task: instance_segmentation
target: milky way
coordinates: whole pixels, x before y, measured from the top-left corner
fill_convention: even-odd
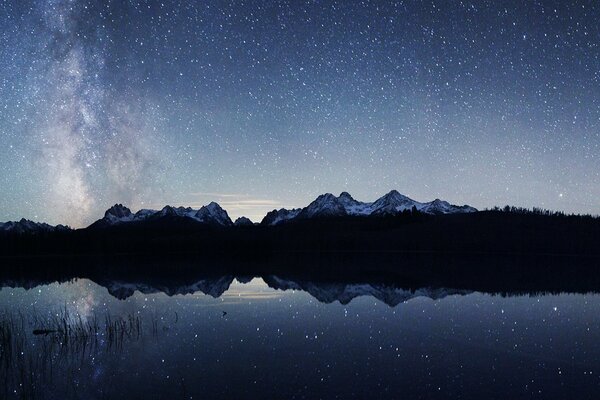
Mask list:
[[[600,14],[596,2],[558,1],[521,2],[413,1],[163,1],[6,0],[0,6],[0,221],[22,217],[81,226],[101,216],[104,209],[119,201],[134,209],[168,204],[198,206],[217,199],[235,216],[245,214],[256,220],[269,209],[304,205],[320,193],[348,191],[361,200],[372,200],[393,188],[418,200],[438,198],[479,207],[509,204],[546,207],[574,212],[599,213],[600,203]]]
[[[44,4],[42,11],[44,25],[42,29],[47,33],[48,41],[42,43],[41,52],[50,57],[44,60],[47,70],[44,79],[47,83],[44,93],[43,102],[47,107],[37,138],[42,144],[42,156],[38,167],[47,173],[44,177],[46,187],[44,191],[48,204],[61,220],[79,224],[86,222],[89,216],[108,201],[118,197],[125,203],[136,202],[138,194],[146,192],[144,172],[152,158],[152,150],[147,142],[149,136],[155,135],[144,126],[144,116],[138,109],[143,101],[138,99],[131,105],[121,98],[117,89],[105,84],[104,78],[106,58],[110,53],[106,44],[113,40],[101,24],[86,25],[87,4],[81,2],[66,0],[58,0]]]

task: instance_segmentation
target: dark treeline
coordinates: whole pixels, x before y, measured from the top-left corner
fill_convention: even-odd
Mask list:
[[[502,212],[506,213],[521,214],[527,214],[547,216],[556,217],[582,219],[598,219],[599,217],[588,214],[569,214],[562,211],[558,211],[536,207],[530,208],[511,206],[507,205],[503,207],[494,207],[490,210],[485,210],[487,211]]]
[[[258,276],[272,274],[288,274],[304,279],[362,281],[382,280],[407,287],[443,287],[496,292],[572,291],[600,291],[600,219],[532,212],[490,210],[476,213],[432,216],[409,211],[398,216],[377,218],[340,218],[305,220],[274,226],[221,227],[202,225],[191,220],[174,217],[137,224],[126,224],[105,229],[89,229],[33,235],[5,235],[0,240],[1,261],[0,275],[9,280],[56,279],[87,277],[99,282],[110,278],[135,280],[148,279],[165,282],[189,281],[209,274]]]
[[[267,258],[274,254],[304,252],[317,254],[331,252],[401,252],[469,254],[550,254],[574,256],[600,256],[600,219],[587,216],[572,216],[540,210],[528,211],[517,208],[472,213],[433,216],[409,211],[393,217],[350,217],[302,220],[275,226],[256,226],[233,227],[207,226],[186,218],[170,217],[139,223],[126,224],[100,229],[83,229],[72,231],[34,234],[6,234],[0,238],[0,255],[9,256],[107,254],[158,254],[193,253],[246,258]]]
[[[283,253],[402,253],[518,255],[600,256],[600,219],[587,216],[570,216],[547,212],[542,210],[525,212],[521,209],[492,210],[469,214],[458,214],[433,216],[409,211],[395,217],[351,217],[303,220],[275,226],[260,225],[233,227],[207,226],[186,218],[170,217],[139,223],[126,224],[100,229],[87,229],[31,235],[5,235],[0,238],[0,253],[3,257],[18,256],[130,254],[150,255],[155,254],[197,254],[253,260],[264,260]]]

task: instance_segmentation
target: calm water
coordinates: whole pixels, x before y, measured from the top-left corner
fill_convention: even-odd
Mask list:
[[[272,278],[236,279],[225,277],[183,288],[166,290],[170,296],[147,286],[118,283],[102,286],[84,279],[66,283],[0,290],[0,304],[5,334],[11,325],[11,337],[2,339],[1,398],[80,398],[84,399],[147,398],[191,399],[210,398],[467,398],[597,398],[600,393],[600,297],[594,294],[578,295],[502,296],[441,290],[412,292],[366,285],[323,285],[283,281]],[[33,329],[54,328],[61,317],[68,319],[69,326],[96,326],[94,333],[78,339],[76,332],[66,341],[60,332],[33,335]],[[107,314],[115,321],[133,321],[140,326],[123,325],[125,333],[111,338],[105,326]]]

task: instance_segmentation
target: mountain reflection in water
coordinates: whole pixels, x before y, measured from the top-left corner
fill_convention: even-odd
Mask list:
[[[342,304],[347,304],[355,298],[362,296],[371,296],[392,307],[415,297],[427,297],[433,299],[443,298],[448,295],[469,293],[468,291],[443,288],[421,288],[414,290],[395,287],[384,284],[366,283],[346,283],[324,282],[286,279],[273,275],[269,275],[261,278],[268,287],[278,290],[296,290],[306,292],[322,303],[331,303],[338,301]],[[110,294],[119,299],[125,299],[133,295],[135,291],[145,294],[164,293],[169,296],[201,293],[217,298],[223,295],[230,287],[235,278],[230,276],[200,280],[188,285],[172,287],[160,285],[154,286],[142,283],[132,283],[116,281],[103,283]],[[247,282],[247,278],[237,278],[238,282],[242,283]]]
[[[600,388],[600,296],[592,294],[485,293],[435,287],[423,288],[403,288],[398,282],[368,279],[342,282],[277,275],[209,275],[183,279],[141,278],[141,273],[134,279],[84,279],[64,277],[60,279],[3,278],[0,293],[0,376],[3,382],[0,398],[118,398],[205,398],[216,399],[239,398],[491,398],[500,393],[507,398],[591,398]]]

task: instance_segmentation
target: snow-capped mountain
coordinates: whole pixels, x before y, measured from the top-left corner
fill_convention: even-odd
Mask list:
[[[110,208],[105,212],[104,219],[107,222],[112,224],[122,222],[133,220],[134,216],[129,208],[126,207],[121,204],[116,204]]]
[[[220,207],[217,203],[212,202],[206,206],[201,207],[196,213],[194,218],[200,222],[216,224],[225,226],[229,226],[234,225],[232,221],[225,210]]]
[[[371,204],[372,213],[370,214],[379,215],[393,215],[406,210],[411,210],[414,205],[419,211],[422,207],[422,203],[413,200],[408,197],[401,194],[397,190],[392,190]]]
[[[189,207],[174,207],[167,205],[163,209],[153,214],[147,216],[156,218],[161,217],[167,217],[171,216],[186,217],[192,218],[196,215],[196,211]]]
[[[0,223],[0,232],[26,234],[43,233],[50,232],[67,231],[71,229],[67,226],[61,225],[54,226],[44,223],[34,222],[23,218],[19,221],[9,221],[4,223]]]
[[[298,208],[289,210],[283,208],[278,210],[274,210],[270,212],[268,212],[261,222],[261,224],[266,225],[276,225],[289,220],[296,218],[302,209]]]
[[[355,199],[347,192],[343,192],[337,197],[330,193],[322,194],[307,206],[303,208],[274,210],[266,214],[260,224],[265,225],[276,225],[293,220],[329,217],[352,216],[370,216],[395,215],[407,210],[415,209],[423,213],[437,215],[442,214],[465,213],[477,212],[476,209],[467,205],[458,206],[439,199],[424,203],[418,202],[393,190],[373,202],[362,202]],[[142,209],[134,213],[128,208],[121,204],[115,204],[106,211],[103,218],[90,225],[91,228],[101,228],[137,222],[157,220],[163,218],[172,219],[180,218],[205,224],[220,226],[249,226],[254,225],[247,217],[239,217],[234,224],[227,212],[216,203],[212,202],[196,210],[190,207],[175,207],[168,205],[159,210]],[[71,229],[62,225],[54,226],[43,223],[37,223],[24,219],[0,224],[0,232],[30,233],[39,232],[51,232]]]
[[[407,210],[415,209],[423,213],[437,215],[442,214],[465,213],[476,212],[476,209],[467,205],[457,206],[438,199],[430,202],[422,203],[401,194],[397,190],[393,190],[371,203],[357,201],[348,192],[343,192],[337,197],[329,193],[321,195],[306,207],[302,209],[285,210],[287,209],[274,210],[267,214],[261,223],[265,225],[275,225],[295,219],[305,219],[321,217],[352,216],[372,216],[395,215]]]
[[[346,211],[347,215],[367,215],[371,214],[372,210],[372,203],[366,203],[355,200],[348,192],[342,192],[338,198],[337,198]]]
[[[103,218],[93,223],[90,227],[104,227],[116,225],[129,222],[140,221],[147,219],[158,212],[156,211],[143,209],[134,214],[129,208],[120,204],[116,204],[107,210],[106,210]]]
[[[297,218],[301,219],[319,217],[324,217],[343,216],[348,214],[342,202],[339,198],[329,193],[327,193],[319,196],[298,214]]]
[[[462,213],[466,213],[477,212],[477,209],[474,208],[467,205],[460,206],[452,205],[445,201],[438,199],[434,200],[434,201],[424,204],[419,210],[426,213],[433,214],[443,214]]]
[[[154,220],[171,217],[186,218],[202,223],[207,224],[223,226],[231,226],[233,223],[225,210],[223,210],[216,202],[211,203],[196,210],[189,207],[173,207],[168,205],[160,210],[155,210],[143,209],[133,214],[130,209],[120,204],[116,204],[106,211],[104,217],[91,225],[91,227],[105,227],[124,224],[127,223]]]

